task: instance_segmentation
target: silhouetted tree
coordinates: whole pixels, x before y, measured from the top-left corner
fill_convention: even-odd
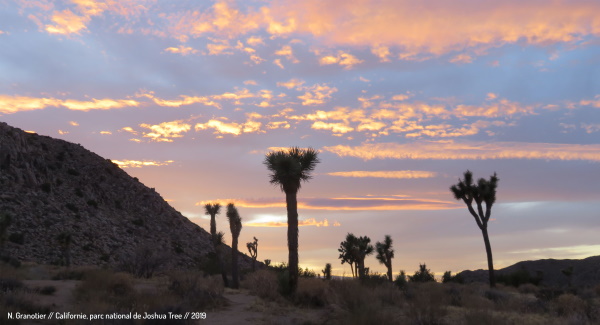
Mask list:
[[[325,269],[323,270],[322,271],[323,274],[325,279],[327,280],[331,280],[331,265],[330,263],[326,263]]]
[[[367,255],[371,255],[374,251],[374,247],[370,244],[371,240],[368,236],[362,236],[357,238],[356,246],[354,251],[356,255],[355,256],[358,265],[359,277],[360,279],[364,279],[367,275],[367,271],[365,268],[364,261]]]
[[[429,269],[426,268],[426,264],[424,263],[425,264],[420,264],[419,269],[419,270],[415,272],[413,276],[408,276],[409,281],[412,282],[431,282],[435,281],[435,277],[434,276]]]
[[[213,236],[213,243],[215,251],[215,255],[219,266],[223,282],[225,287],[229,287],[229,283],[225,266],[223,259],[224,255],[222,251],[225,243],[224,238],[225,233],[221,231],[217,232],[215,236]]]
[[[226,269],[223,262],[222,251],[221,247],[224,242],[224,232],[217,232],[216,227],[216,217],[220,212],[221,207],[220,203],[216,202],[214,203],[208,203],[204,205],[206,215],[210,215],[211,218],[210,223],[210,229],[211,239],[215,253],[215,257],[220,270],[225,287],[229,286]]]
[[[387,273],[389,281],[393,282],[392,269],[392,260],[394,257],[394,251],[392,248],[392,244],[393,242],[390,235],[386,235],[383,242],[377,242],[375,247],[377,253],[376,258],[381,264],[385,265],[387,269]]]
[[[271,262],[271,260],[269,259],[265,259],[264,262],[265,266],[268,267],[270,266]]]
[[[0,254],[1,256],[4,251],[4,247],[7,237],[8,229],[12,223],[12,219],[10,215],[5,213],[0,213]]]
[[[475,220],[483,235],[486,251],[488,263],[489,279],[490,287],[495,287],[496,279],[495,281],[492,252],[487,229],[488,222],[491,216],[491,209],[496,199],[496,191],[498,180],[499,180],[495,173],[487,180],[480,178],[476,184],[473,183],[473,175],[468,169],[464,174],[464,179],[459,181],[456,185],[452,185],[450,189],[456,200],[462,200],[467,206],[468,210]],[[474,209],[473,205],[473,201],[476,205]],[[485,202],[485,208],[483,205]]]
[[[213,236],[213,241],[217,233],[216,228],[216,217],[220,212],[221,205],[217,202],[218,203],[209,203],[205,204],[205,213],[206,215],[210,215],[211,218],[210,223],[210,232],[212,238]]]
[[[350,265],[353,278],[357,276],[356,268],[357,266],[356,259],[356,255],[354,251],[357,244],[358,238],[351,233],[347,233],[346,240],[341,242],[338,252],[340,252],[339,259],[341,259],[341,264],[347,263]]]
[[[253,262],[252,265],[253,270],[254,272],[256,268],[255,267],[257,256],[258,239],[256,237],[252,237],[254,238],[254,242],[248,242],[247,245],[248,250],[251,256]]]
[[[279,185],[281,190],[286,194],[286,200],[288,231],[287,235],[289,255],[288,266],[289,264],[289,277],[290,293],[295,293],[298,281],[298,222],[297,199],[297,193],[301,186],[301,182],[311,180],[311,173],[319,162],[317,151],[311,148],[303,149],[296,147],[292,147],[286,150],[281,150],[269,152],[265,157],[264,163],[270,172],[270,183]]]
[[[71,234],[67,232],[62,232],[57,236],[57,240],[62,254],[62,264],[68,267],[71,263],[71,256],[70,252],[71,248],[72,238]]]
[[[232,234],[232,283],[231,287],[235,289],[239,288],[238,251],[238,240],[242,227],[241,218],[238,212],[233,203],[229,203],[227,207],[227,211],[226,215],[230,225],[230,229]]]

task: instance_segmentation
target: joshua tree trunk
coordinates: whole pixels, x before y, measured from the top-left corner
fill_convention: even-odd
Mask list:
[[[232,243],[232,288],[237,289],[239,288],[239,284],[238,265],[238,238],[234,236]]]
[[[229,283],[226,270],[221,254],[222,253],[219,246],[214,246],[216,255],[217,263],[220,269],[223,282],[225,287],[229,287]]]
[[[495,287],[495,283],[496,283],[495,279],[493,263],[493,260],[491,247],[487,230],[487,223],[486,226],[481,228],[483,236],[486,250],[488,264],[489,278],[490,287]]]
[[[286,191],[287,218],[288,226],[288,241],[289,259],[288,263],[289,271],[289,278],[290,292],[295,292],[297,287],[298,279],[298,263],[299,259],[298,254],[298,238],[299,234],[298,225],[297,198],[295,191]]]
[[[393,282],[393,278],[392,267],[391,259],[387,265],[386,264],[387,270],[387,275],[390,281]]]

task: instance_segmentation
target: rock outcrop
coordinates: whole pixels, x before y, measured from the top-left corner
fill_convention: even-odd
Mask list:
[[[57,239],[63,234],[70,235],[70,262],[75,265],[117,265],[130,259],[138,252],[153,252],[161,255],[167,268],[194,268],[213,250],[209,233],[186,218],[173,208],[153,189],[147,187],[136,178],[130,176],[115,164],[78,145],[49,137],[25,132],[0,122],[0,212],[12,216],[12,223],[8,230],[5,253],[20,260],[44,263],[58,263],[64,256],[65,246]]]

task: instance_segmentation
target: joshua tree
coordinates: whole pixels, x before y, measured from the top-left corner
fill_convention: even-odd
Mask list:
[[[228,281],[226,269],[223,261],[221,249],[225,243],[224,240],[224,232],[220,231],[213,236],[213,244],[214,246],[216,259],[221,272],[223,282],[225,287],[229,287],[229,283]]]
[[[248,242],[247,245],[248,250],[251,256],[253,262],[252,265],[253,271],[255,271],[255,266],[257,257],[257,253],[258,241],[256,237],[252,237],[254,238],[254,242]]]
[[[281,190],[285,193],[286,197],[287,215],[288,231],[287,236],[289,256],[288,260],[290,292],[295,293],[298,281],[298,222],[297,199],[297,193],[301,186],[301,182],[311,180],[311,173],[319,162],[317,151],[311,148],[303,149],[296,147],[288,148],[290,149],[269,152],[265,157],[264,163],[270,172],[270,183],[279,185]]]
[[[213,241],[217,233],[216,228],[216,215],[220,214],[220,210],[221,206],[220,203],[209,203],[205,204],[205,213],[206,215],[210,215],[211,219],[210,224],[210,231],[212,238],[213,236]]]
[[[326,263],[325,269],[323,270],[322,271],[323,274],[325,279],[327,280],[331,280],[331,265],[330,263]]]
[[[224,244],[224,232],[217,232],[216,227],[216,217],[220,212],[221,207],[220,203],[216,202],[217,203],[209,203],[205,204],[205,214],[211,216],[210,227],[211,239],[212,241],[216,259],[221,272],[222,278],[224,282],[225,287],[228,287],[228,281],[226,272],[224,264],[222,259],[220,249],[221,251],[222,244]]]
[[[473,175],[468,169],[464,174],[464,179],[459,181],[456,185],[452,185],[450,189],[456,200],[461,200],[466,204],[470,214],[474,217],[476,222],[482,233],[485,245],[487,255],[490,287],[495,287],[495,280],[492,253],[487,227],[491,214],[491,209],[496,199],[496,191],[498,180],[495,172],[488,181],[480,177],[476,185],[473,182]],[[473,201],[475,202],[477,211],[473,206]],[[485,208],[483,205],[485,202]]]
[[[271,262],[271,260],[269,259],[265,259],[264,262],[265,266],[268,267],[270,266]]]
[[[229,203],[227,207],[227,211],[226,215],[230,225],[230,229],[232,234],[232,288],[237,289],[239,288],[238,259],[238,240],[242,227],[241,218],[238,212],[233,203]]]
[[[358,238],[351,233],[347,233],[346,240],[340,243],[340,247],[338,250],[340,253],[339,257],[341,260],[341,264],[347,263],[350,265],[353,278],[356,277],[358,272],[354,272],[357,265],[354,251],[356,244]]]
[[[5,241],[6,243],[8,229],[12,223],[12,219],[10,215],[5,213],[0,213],[0,256],[3,252],[4,248]]]
[[[57,240],[63,256],[62,255],[63,265],[67,266],[70,266],[71,260],[71,256],[70,251],[72,239],[71,234],[67,232],[62,232],[57,236]]]
[[[370,244],[371,240],[368,236],[362,236],[357,239],[356,246],[354,251],[356,260],[358,265],[359,277],[360,279],[364,279],[368,272],[364,264],[364,260],[366,256],[371,255],[374,251],[374,247]]]
[[[392,270],[392,260],[394,257],[394,251],[392,248],[392,244],[393,242],[390,235],[386,235],[383,242],[377,242],[375,247],[377,252],[376,258],[380,263],[385,265],[387,269],[387,273],[388,277],[391,282],[393,281]]]

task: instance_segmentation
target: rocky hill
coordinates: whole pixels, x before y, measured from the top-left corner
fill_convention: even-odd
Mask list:
[[[600,256],[593,256],[581,260],[571,259],[564,259],[560,260],[552,259],[546,259],[531,261],[522,261],[508,267],[502,269],[496,270],[496,275],[508,275],[520,271],[527,271],[531,277],[536,277],[541,276],[541,284],[549,286],[563,287],[568,286],[570,280],[572,286],[581,287],[600,285]],[[458,274],[467,282],[488,282],[488,270],[477,270],[475,271],[463,271]],[[570,279],[562,271],[572,267],[572,273]]]
[[[153,189],[147,187],[136,178],[130,176],[115,164],[78,145],[49,137],[28,133],[0,122],[0,212],[12,216],[12,222],[8,230],[4,253],[20,260],[44,263],[58,263],[64,259],[65,243],[64,238],[70,237],[69,251],[72,265],[118,265],[136,258],[152,258],[160,255],[161,264],[170,268],[194,268],[213,250],[209,233],[186,218],[173,208]]]

